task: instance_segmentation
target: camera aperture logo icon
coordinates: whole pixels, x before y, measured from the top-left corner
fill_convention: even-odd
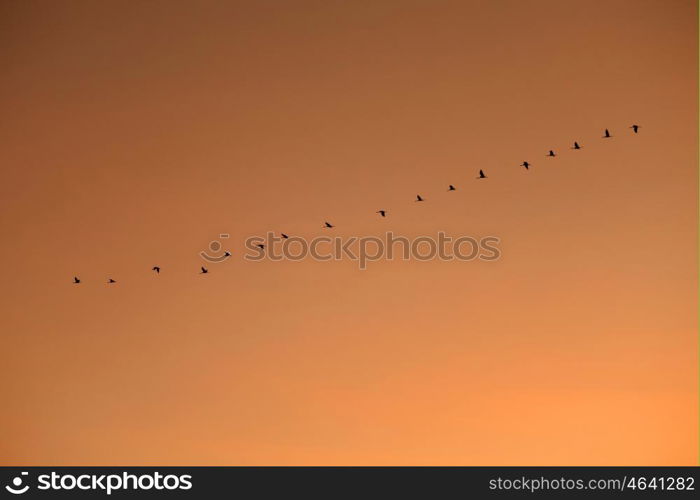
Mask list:
[[[8,485],[5,486],[6,490],[13,494],[17,494],[17,495],[25,493],[29,489],[29,485],[21,486],[23,482],[23,478],[21,476],[27,476],[29,472],[21,472],[21,475],[13,478],[12,481],[12,486]]]
[[[221,241],[217,240],[212,240],[209,245],[209,250],[211,254],[206,251],[202,251],[199,253],[200,257],[208,262],[215,263],[222,262],[227,259],[232,255],[229,251],[224,251],[224,254],[217,255],[223,248]],[[219,239],[227,239],[231,236],[226,233],[219,234]]]

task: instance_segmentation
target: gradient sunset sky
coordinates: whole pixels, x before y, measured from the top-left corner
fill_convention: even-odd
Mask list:
[[[697,2],[692,0],[296,1],[0,1],[0,219],[3,277],[0,283],[0,465],[689,465],[698,463],[697,178]],[[244,238],[271,231],[313,238],[329,219],[337,236],[379,236],[389,230],[408,237],[448,235],[499,236],[502,255],[498,262],[381,261],[360,272],[355,262],[245,262]],[[200,252],[223,232],[233,257],[199,276]],[[476,180],[480,168],[490,179]]]

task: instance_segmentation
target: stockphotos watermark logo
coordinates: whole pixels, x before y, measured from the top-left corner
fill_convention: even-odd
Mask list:
[[[279,235],[270,232],[263,236],[251,236],[246,239],[244,259],[250,261],[268,260],[273,261],[300,261],[309,259],[321,262],[335,260],[348,260],[356,262],[360,270],[366,270],[370,263],[385,260],[391,261],[397,259],[423,261],[437,260],[448,261],[496,261],[501,257],[500,238],[494,236],[474,237],[465,235],[459,236],[451,236],[439,231],[435,236],[407,237],[388,232],[381,237],[373,236],[318,236],[311,239],[283,234]],[[224,250],[220,241],[214,239],[209,246],[209,250],[200,252],[200,256],[205,260],[212,263],[222,262],[232,255],[228,250]],[[226,240],[230,235],[223,233],[219,237]]]
[[[9,492],[16,495],[23,494],[29,490],[29,485],[24,483],[24,479],[28,476],[28,472],[24,471],[18,476],[14,477],[11,481],[11,485],[6,485],[5,489]]]
[[[161,491],[188,490],[192,489],[192,475],[178,475],[170,474],[164,475],[158,472],[143,474],[132,474],[125,472],[118,474],[60,474],[52,471],[50,474],[41,474],[37,476],[36,489],[42,491],[65,491],[76,490],[100,492],[110,495],[115,491],[163,490]],[[23,472],[18,476],[14,477],[9,485],[4,486],[6,490],[15,495],[21,495],[30,490],[29,477],[29,472]]]

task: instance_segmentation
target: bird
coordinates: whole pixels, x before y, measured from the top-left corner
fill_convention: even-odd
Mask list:
[[[583,149],[578,142],[575,140],[571,149],[578,150]],[[608,128],[605,128],[603,138],[613,138]],[[638,133],[639,125],[634,124],[629,127],[636,134]],[[152,269],[157,275],[161,272],[161,267],[157,266],[153,266]],[[482,179],[487,178],[483,170],[480,169],[478,179]],[[529,162],[525,161],[521,164],[527,171],[531,165]],[[549,157],[555,157],[557,156],[553,150],[549,150],[546,156]],[[386,218],[387,211],[385,210],[380,210],[375,212]],[[80,284],[82,280],[75,276],[73,278],[73,284]],[[200,274],[206,274],[209,272],[207,268],[202,265]],[[325,222],[323,228],[334,228],[335,226],[328,222]],[[418,193],[415,200],[417,202],[421,202],[425,201]],[[448,186],[448,191],[455,191],[456,187],[450,183]],[[107,283],[111,284],[116,283],[116,280],[109,278]],[[289,239],[288,235],[284,233],[280,233],[283,239]],[[224,254],[225,257],[230,257],[231,253],[227,250]],[[260,244],[255,245],[263,250],[266,245]]]
[[[264,250],[265,246],[264,244],[258,244],[255,246],[259,247],[259,248]]]

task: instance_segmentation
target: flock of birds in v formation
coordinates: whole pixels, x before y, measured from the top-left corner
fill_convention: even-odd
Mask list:
[[[578,150],[582,149],[579,143],[575,141],[570,149],[574,150]],[[485,174],[483,170],[480,169],[477,179],[484,179],[488,178]],[[384,210],[378,210],[376,213],[382,217],[386,217],[388,211]],[[322,227],[328,229],[336,227],[329,222],[326,221]],[[161,266],[153,266],[151,270],[157,274],[161,272]],[[199,274],[206,274],[210,271],[206,267],[201,266]],[[528,161],[524,161],[520,166],[524,167],[528,171],[531,165]],[[612,138],[612,136],[607,128],[605,129],[603,138]],[[546,156],[549,157],[555,157],[557,156],[554,150],[549,150]],[[636,135],[640,126],[635,124],[630,127]],[[74,284],[81,284],[81,279],[76,276],[72,279]],[[421,202],[425,201],[419,193],[416,197],[415,202]],[[448,191],[456,191],[457,188],[451,184],[448,187]],[[110,277],[107,282],[109,284],[113,284],[117,281]],[[290,238],[286,233],[280,233],[281,237],[284,239]],[[226,251],[224,254],[225,258],[231,256],[230,252]],[[264,244],[258,244],[257,246],[263,250],[264,250]]]

